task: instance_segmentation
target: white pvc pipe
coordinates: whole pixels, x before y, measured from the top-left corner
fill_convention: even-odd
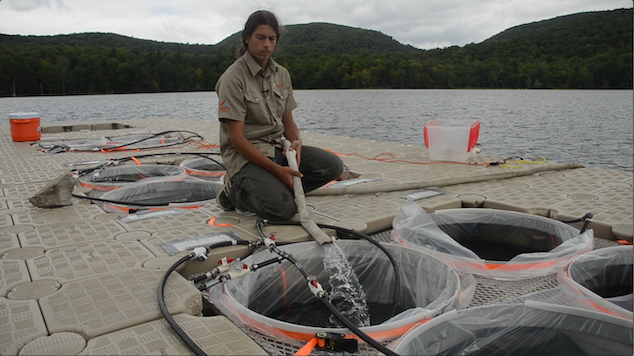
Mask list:
[[[315,222],[311,220],[306,208],[305,194],[304,193],[301,178],[293,175],[293,188],[295,197],[295,201],[297,206],[301,224],[317,242],[321,245],[325,243],[332,242],[332,238],[322,231]],[[299,171],[296,156],[297,152],[294,150],[290,150],[290,143],[287,139],[283,139],[282,142],[286,151],[286,156],[289,167],[298,171]]]

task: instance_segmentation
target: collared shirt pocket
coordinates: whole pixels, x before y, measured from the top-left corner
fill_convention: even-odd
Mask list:
[[[244,96],[246,108],[246,120],[249,121],[263,123],[268,123],[268,115],[266,107],[263,102],[264,101],[259,95],[249,92],[245,92]]]
[[[277,110],[277,114],[280,118],[285,114],[286,108],[286,104],[288,96],[288,88],[284,87],[285,88],[274,88],[273,91],[274,93]]]

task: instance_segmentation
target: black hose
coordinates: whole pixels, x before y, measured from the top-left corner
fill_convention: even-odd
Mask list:
[[[71,193],[71,196],[77,198],[90,200],[95,201],[115,204],[126,205],[130,205],[144,207],[168,207],[170,204],[160,203],[148,203],[132,202],[128,202],[112,200],[92,197]]]
[[[135,155],[134,158],[141,159],[147,157],[164,156],[177,155],[192,155],[210,159],[212,158],[206,157],[209,155],[220,155],[220,152],[163,152],[159,153],[155,153],[139,155]],[[77,172],[80,176],[106,167],[110,164],[109,163],[105,163],[98,166],[79,171]],[[121,162],[127,162],[133,159],[130,157],[117,158],[116,161]],[[213,161],[219,164],[226,170],[226,166],[223,165],[219,162],[212,159]]]
[[[303,266],[296,261],[293,256],[285,251],[281,250],[274,245],[272,247],[273,251],[284,258],[289,260],[299,271],[304,277],[304,278],[308,279],[310,275],[307,272],[303,267]],[[256,220],[256,229],[262,239],[263,243],[266,237],[262,230],[262,224],[265,223],[261,220]]]
[[[254,253],[256,249],[259,244],[260,243],[251,243],[249,251],[239,259],[243,260],[250,256]]]
[[[188,140],[193,137],[197,137],[201,139],[201,140],[205,138],[194,132],[186,130],[170,130],[157,133],[145,138],[143,138],[133,142],[105,149],[106,152],[113,151],[122,151],[118,149],[140,143],[147,140],[152,139],[161,135],[172,133],[180,133],[184,132],[193,134],[193,136],[186,137],[183,138],[184,142]],[[173,146],[184,143],[182,141],[177,143],[171,144],[153,147],[144,148],[144,149],[157,148],[161,148]],[[82,152],[81,150],[76,152]]]
[[[341,232],[356,236],[358,238],[363,239],[371,243],[381,250],[387,256],[391,263],[394,271],[395,285],[393,296],[394,304],[393,302],[392,316],[396,315],[397,305],[400,298],[401,282],[400,275],[396,261],[390,252],[378,242],[367,235],[360,232],[337,226],[322,224],[316,224],[321,228],[332,229]],[[292,226],[301,225],[301,223],[292,221],[285,222],[277,221],[266,221],[266,224],[273,225],[283,225]],[[259,232],[262,236],[263,233]]]
[[[262,220],[256,220],[256,229],[262,240],[263,241],[267,238],[265,234],[263,232],[262,227],[264,223]]]
[[[587,214],[580,218],[571,220],[566,220],[556,219],[561,222],[570,224],[571,223],[582,222],[587,218],[592,218],[593,216],[593,214],[591,213],[587,213]]]
[[[196,355],[202,356],[207,354],[187,335],[173,318],[166,306],[164,298],[164,289],[169,275],[179,266],[183,263],[194,257],[193,252],[176,261],[166,272],[159,283],[158,296],[158,301],[162,314],[170,325],[181,339],[193,350]],[[242,240],[238,240],[234,241],[223,241],[207,246],[205,251],[208,253],[215,248],[225,247],[237,245],[249,245],[251,250],[242,258],[245,258],[252,254],[258,244],[257,242]]]
[[[580,229],[580,234],[584,233],[586,230],[593,217],[593,213],[589,212],[590,213],[587,213],[582,217],[578,219],[570,220],[559,220],[558,218],[558,221],[569,224],[580,222],[584,222],[584,223],[581,230]]]
[[[180,338],[186,343],[197,356],[206,356],[207,354],[189,337],[173,318],[166,306],[164,298],[164,291],[167,280],[171,273],[179,266],[193,257],[193,254],[189,254],[180,259],[169,268],[163,276],[159,284],[158,293],[158,300],[159,306],[163,315],[169,324]]]
[[[398,356],[398,354],[384,346],[380,343],[370,337],[362,331],[355,325],[342,315],[339,312],[323,295],[317,299],[319,299],[324,303],[335,317],[340,321],[351,331],[358,336],[367,343],[379,351],[386,355],[393,356]]]
[[[212,158],[210,157],[202,156],[200,157],[205,158],[209,160],[210,160],[215,163],[221,167],[226,171],[227,169],[225,165],[223,163]]]

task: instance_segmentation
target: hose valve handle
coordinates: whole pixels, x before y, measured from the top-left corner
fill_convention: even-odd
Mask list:
[[[264,241],[265,246],[270,250],[274,249],[276,246],[274,239],[274,235],[273,238],[269,237],[265,238]]]
[[[315,296],[319,298],[323,298],[326,294],[326,293],[321,285],[317,280],[316,277],[311,275],[307,280],[308,285],[309,289]]]

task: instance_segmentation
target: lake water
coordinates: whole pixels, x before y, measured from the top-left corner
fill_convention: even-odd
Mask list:
[[[296,90],[295,95],[300,107],[294,111],[294,118],[301,130],[322,133],[424,146],[423,126],[435,119],[474,119],[480,121],[481,127],[478,145],[483,155],[518,156],[527,159],[545,158],[559,162],[581,163],[591,168],[610,168],[632,171],[633,95],[632,90]],[[54,97],[0,98],[1,125],[8,125],[7,114],[15,112],[39,112],[43,125],[61,121],[119,121],[136,118],[167,117],[217,122],[217,97],[215,92],[103,95]]]

